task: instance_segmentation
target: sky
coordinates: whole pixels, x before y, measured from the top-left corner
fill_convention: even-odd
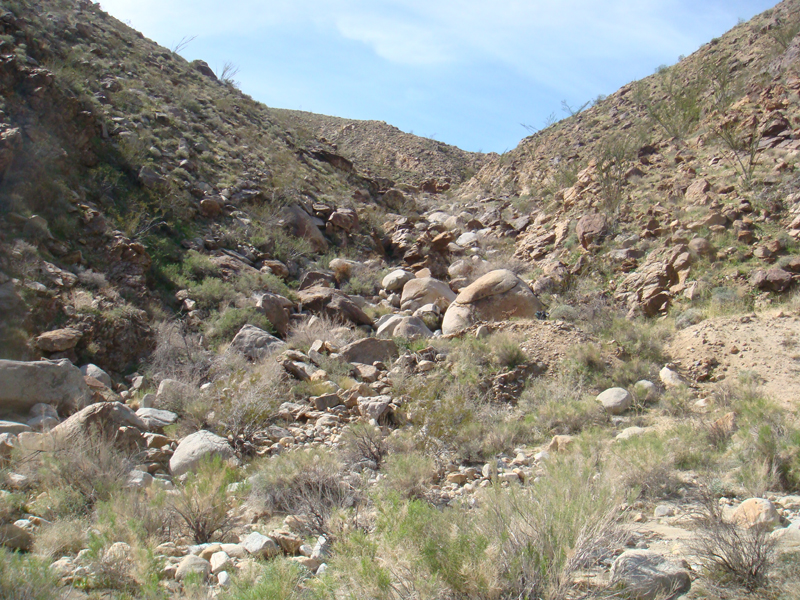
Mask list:
[[[188,60],[203,59],[218,73],[227,61],[239,67],[236,78],[242,91],[271,107],[295,109],[347,118],[385,121],[404,131],[446,142],[470,151],[501,152],[511,149],[534,128],[543,128],[550,115],[564,119],[563,101],[574,108],[654,72],[659,65],[671,64],[737,24],[775,5],[773,0],[226,0],[99,0],[102,8],[165,47],[174,48],[181,40],[196,36],[179,53]]]

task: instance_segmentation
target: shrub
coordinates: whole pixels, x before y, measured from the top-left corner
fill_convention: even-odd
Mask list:
[[[292,327],[286,339],[287,344],[291,347],[305,351],[317,340],[326,341],[336,347],[340,347],[364,337],[364,332],[358,329],[342,326],[324,315],[315,318],[306,320]]]
[[[308,590],[302,585],[308,576],[307,572],[296,563],[285,559],[277,559],[271,561],[235,578],[231,591],[224,591],[217,597],[221,600],[292,600],[312,597]]]
[[[672,449],[676,446],[657,433],[644,433],[646,434],[615,442],[612,451],[613,472],[617,473],[622,485],[636,497],[652,500],[667,498],[675,494],[682,484],[675,474],[675,457]]]
[[[188,383],[197,383],[205,377],[212,364],[213,355],[202,346],[200,336],[189,331],[186,325],[179,321],[166,321],[159,324],[156,339],[156,348],[151,356],[148,371],[152,374],[159,374],[162,379],[169,378]]]
[[[306,514],[312,522],[313,533],[321,533],[326,530],[328,519],[335,510],[352,506],[360,500],[360,491],[347,479],[343,477],[342,466],[335,456],[321,450],[314,450],[310,452],[294,451],[271,458],[258,466],[253,483],[252,493],[255,497],[264,501],[271,510],[287,514]]]
[[[501,368],[513,369],[517,367],[528,363],[528,358],[520,346],[517,340],[506,334],[500,334],[492,337],[490,343],[494,360]]]
[[[386,488],[407,498],[424,498],[428,491],[428,487],[434,482],[437,472],[435,461],[430,457],[419,452],[411,452],[402,454],[391,454],[387,457],[383,471],[385,476],[383,481]]]
[[[49,569],[47,564],[35,556],[25,555],[10,552],[4,548],[0,547],[0,596],[6,600],[50,600],[59,596],[59,584],[58,577]]]
[[[238,308],[229,307],[224,309],[219,313],[214,313],[204,322],[204,330],[212,346],[217,348],[220,344],[232,340],[242,327],[249,324],[271,333],[275,333],[274,327],[264,314],[254,307]]]
[[[590,461],[579,455],[554,459],[539,482],[531,487],[489,488],[480,507],[477,530],[488,538],[497,549],[495,560],[501,586],[506,597],[525,598],[565,598],[574,585],[573,574],[609,559],[626,536],[615,526],[616,513],[621,497],[610,479],[596,473]]]
[[[523,392],[519,405],[526,415],[525,422],[534,428],[537,439],[543,440],[554,434],[575,434],[596,425],[608,422],[608,417],[594,398],[586,394],[582,385],[568,376],[563,375],[552,379],[537,380]]]
[[[247,365],[244,360],[235,355],[227,355],[223,365],[216,366],[215,370],[231,369],[230,373],[223,377],[218,377],[209,395],[214,397],[214,418],[211,424],[213,429],[220,435],[233,437],[234,443],[239,451],[245,451],[244,445],[252,440],[254,435],[268,426],[273,419],[280,404],[290,398],[290,389],[283,369],[277,361],[272,360],[264,361],[254,366]]]
[[[202,461],[195,471],[189,473],[185,481],[176,486],[176,494],[170,497],[169,506],[183,526],[185,532],[197,543],[206,543],[215,538],[224,539],[235,523],[231,511],[234,507],[234,498],[227,493],[227,486],[236,480],[235,470],[225,464],[220,456],[215,456],[208,460]]]
[[[699,120],[702,112],[701,99],[705,86],[705,81],[699,76],[689,80],[680,78],[681,71],[675,68],[661,67],[655,76],[656,90],[654,94],[647,89],[647,84],[643,81],[638,83],[635,89],[634,99],[645,112],[653,123],[661,127],[669,137],[683,139],[695,126]]]
[[[350,462],[357,463],[363,461],[372,461],[379,469],[388,451],[388,447],[379,428],[367,423],[360,422],[351,424],[343,433],[344,455]]]
[[[74,438],[51,453],[43,453],[21,458],[27,469],[35,470],[32,474],[51,497],[49,503],[61,507],[67,516],[90,512],[97,503],[108,499],[123,487],[133,463],[128,456],[116,449],[111,441],[98,434],[92,434]],[[58,503],[59,498],[65,501]]]
[[[705,576],[715,582],[726,586],[732,583],[743,587],[751,592],[766,585],[768,572],[775,559],[776,540],[770,536],[770,531],[764,527],[755,527],[745,528],[731,522],[724,517],[717,498],[706,490],[703,495],[700,513],[694,518],[698,534],[692,537],[691,548],[698,559],[705,567]]]
[[[88,523],[83,518],[57,520],[42,527],[35,537],[35,551],[37,555],[52,558],[59,558],[64,555],[75,554],[86,547]]]

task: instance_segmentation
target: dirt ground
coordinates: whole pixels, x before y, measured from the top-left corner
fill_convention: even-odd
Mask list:
[[[740,316],[713,318],[676,333],[668,346],[669,354],[682,373],[700,384],[717,381],[736,380],[744,373],[756,374],[766,393],[786,406],[797,407],[800,403],[800,317],[779,312]]]

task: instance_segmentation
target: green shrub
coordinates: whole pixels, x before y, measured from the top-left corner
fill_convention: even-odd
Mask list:
[[[424,498],[430,485],[434,482],[437,472],[435,461],[431,457],[419,452],[410,452],[401,454],[390,454],[385,461],[385,465],[383,469],[384,477],[384,486],[388,489],[402,495],[407,498]]]
[[[59,585],[58,576],[50,570],[45,562],[34,556],[17,554],[0,547],[0,596],[6,600],[50,600],[59,596]]]
[[[217,596],[221,600],[294,600],[315,597],[303,584],[309,574],[298,564],[286,559],[277,559],[249,570],[235,577],[230,591],[224,591]]]
[[[244,325],[253,325],[274,335],[275,330],[268,318],[257,309],[252,307],[244,308],[237,308],[229,307],[220,312],[215,312],[204,322],[204,330],[212,347],[217,347],[223,343],[231,341]]]
[[[350,507],[360,501],[361,492],[343,477],[342,465],[336,457],[328,452],[316,449],[309,452],[300,451],[288,452],[269,459],[257,465],[252,490],[254,497],[264,502],[273,511],[286,514],[305,514],[310,518],[314,534],[326,531],[328,520],[335,510]]]
[[[185,481],[176,486],[176,494],[169,498],[169,506],[187,534],[198,544],[210,542],[214,537],[223,540],[235,523],[231,512],[235,505],[235,498],[227,492],[228,485],[236,481],[236,471],[224,463],[221,457],[215,455],[213,458],[202,461],[194,471],[190,471]]]

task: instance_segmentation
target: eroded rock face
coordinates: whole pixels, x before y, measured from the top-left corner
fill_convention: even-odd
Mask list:
[[[60,411],[69,413],[82,408],[91,400],[92,395],[80,370],[68,360],[64,359],[59,361],[35,361],[31,362],[0,360],[0,410],[26,413],[35,405],[39,403],[51,404]]]
[[[544,310],[544,306],[534,294],[528,285],[509,270],[497,270],[486,274],[462,290],[447,310],[442,325],[442,331],[445,335],[456,333],[467,328],[475,321],[498,321],[513,317],[526,318],[535,318],[537,311]]]
[[[584,248],[588,248],[591,244],[599,241],[602,237],[606,235],[608,227],[606,217],[599,213],[585,215],[578,220],[576,227],[576,233],[581,244]]]

